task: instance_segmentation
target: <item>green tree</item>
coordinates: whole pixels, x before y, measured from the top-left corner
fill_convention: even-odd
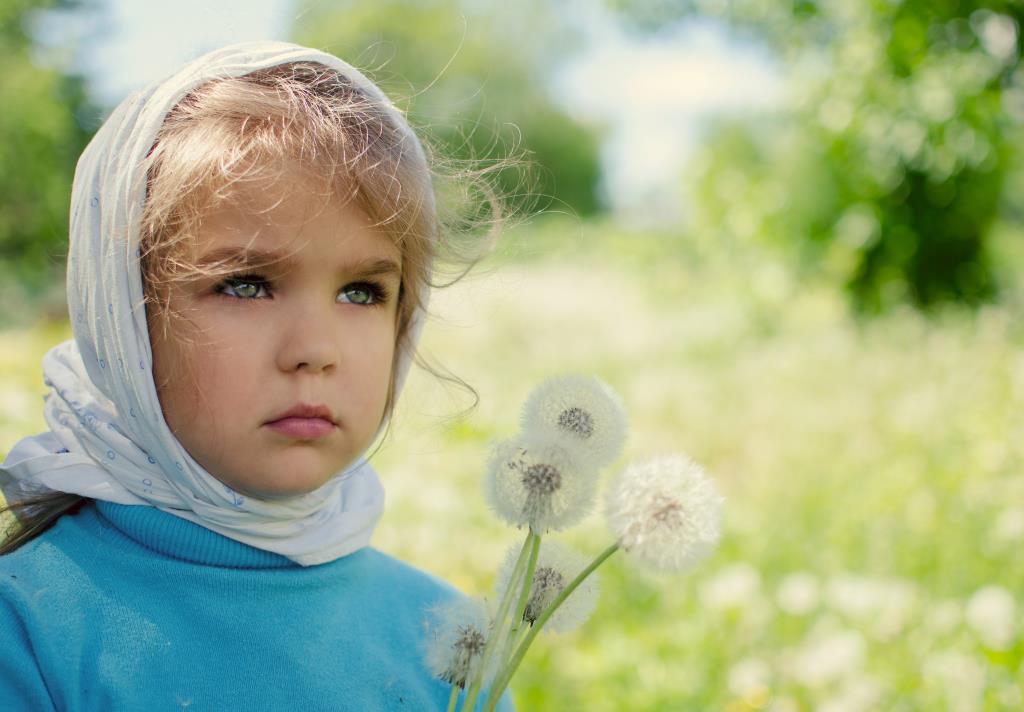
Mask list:
[[[33,303],[62,294],[67,236],[70,191],[75,164],[89,137],[90,132],[75,118],[89,113],[81,76],[62,73],[33,62],[34,42],[28,31],[35,14],[45,10],[72,11],[78,3],[62,0],[0,0],[0,139],[0,264],[0,321],[25,320]]]
[[[998,290],[987,245],[992,226],[999,213],[1008,172],[1019,158],[1024,118],[1024,68],[1021,63],[1024,4],[1010,0],[923,0],[847,2],[817,2],[813,0],[703,0],[671,3],[654,0],[622,0],[623,16],[646,28],[691,15],[712,16],[771,46],[790,69],[790,88],[782,115],[723,123],[712,136],[694,174],[700,226],[713,232],[765,237],[797,247],[805,267],[828,269],[846,284],[857,308],[874,313],[906,300],[922,308],[953,300],[976,304],[994,297]]]
[[[537,0],[504,5],[463,0],[380,0],[375,2],[307,3],[292,31],[296,41],[330,50],[368,72],[397,103],[407,110],[411,121],[454,158],[485,160],[521,153],[533,164],[528,173],[512,167],[499,173],[499,187],[519,208],[565,210],[588,216],[600,209],[595,190],[599,176],[598,141],[592,130],[575,122],[551,99],[546,83],[556,59],[577,41],[570,27],[554,12]]]

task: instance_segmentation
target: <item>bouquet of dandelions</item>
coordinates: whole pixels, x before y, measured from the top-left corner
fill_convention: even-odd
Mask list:
[[[541,537],[577,524],[591,511],[597,498],[600,470],[618,458],[626,437],[626,415],[616,394],[599,380],[584,376],[564,376],[546,380],[531,393],[523,407],[521,432],[517,437],[495,444],[483,485],[488,504],[503,521],[529,529],[521,549],[510,549],[496,579],[497,606],[489,608],[481,598],[467,598],[430,610],[426,657],[433,674],[453,686],[447,711],[453,712],[464,689],[462,710],[472,711],[484,690],[483,710],[492,712],[537,634],[546,625],[550,631],[565,632],[585,622],[597,603],[596,569],[619,549],[641,564],[660,571],[684,572],[710,553],[719,540],[722,499],[700,466],[680,454],[631,463],[611,479],[605,494],[605,516],[614,541],[591,561],[558,543]]]

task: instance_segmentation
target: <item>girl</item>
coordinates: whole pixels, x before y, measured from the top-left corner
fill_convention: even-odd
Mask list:
[[[429,675],[423,659],[425,609],[458,596],[450,586],[367,545],[383,507],[383,488],[364,455],[386,425],[408,368],[423,319],[439,228],[425,152],[404,118],[360,71],[328,54],[282,42],[236,44],[208,54],[123,102],[100,129],[78,162],[73,189],[67,294],[74,337],[44,357],[46,433],[19,441],[2,464],[0,484],[18,519],[0,555],[0,710],[428,710],[446,707],[450,688]]]

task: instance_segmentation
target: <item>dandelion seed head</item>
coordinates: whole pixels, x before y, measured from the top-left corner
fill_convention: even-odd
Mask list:
[[[564,439],[568,446],[577,450],[577,457],[582,458],[588,466],[598,469],[615,460],[621,452],[627,432],[627,417],[619,399],[612,389],[598,379],[582,375],[567,375],[548,379],[536,387],[528,397],[522,412],[522,427],[525,434],[536,437]]]
[[[544,462],[525,465],[522,469],[522,484],[532,494],[543,496],[550,496],[561,487],[562,477],[560,470],[552,464]]]
[[[683,456],[667,456],[632,464],[613,477],[606,492],[605,513],[609,528],[624,551],[643,564],[659,570],[679,572],[688,570],[713,550],[720,537],[721,506],[723,501],[699,465]]]
[[[523,621],[533,625],[544,611],[564,589],[590,562],[587,558],[570,548],[556,541],[543,540],[539,549],[533,582],[523,617]],[[594,571],[579,585],[555,611],[545,624],[543,631],[565,632],[580,626],[589,618],[596,606],[599,590],[599,575]],[[496,579],[497,598],[501,598],[508,587],[512,571],[519,553],[519,546],[508,549]]]
[[[469,598],[460,598],[429,609],[426,624],[426,645],[425,658],[432,675],[452,685],[465,688],[467,680],[471,679],[479,665],[486,642],[489,620],[486,608],[481,600]]]
[[[489,505],[500,518],[516,526],[528,525],[534,532],[543,533],[549,530],[559,530],[577,523],[591,511],[596,497],[596,479],[593,472],[578,462],[572,451],[559,442],[535,438],[519,438],[500,442],[494,447],[484,482],[484,496]]]
[[[551,603],[564,588],[568,582],[562,573],[549,566],[544,566],[536,568],[531,593],[524,614],[524,620],[533,625],[547,606]]]
[[[594,434],[594,427],[593,416],[589,413],[578,407],[574,406],[564,410],[558,415],[557,422],[560,429],[571,433],[584,440],[589,439]]]

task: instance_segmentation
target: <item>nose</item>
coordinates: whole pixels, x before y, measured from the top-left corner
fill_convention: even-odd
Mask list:
[[[280,326],[277,359],[277,367],[284,372],[290,372],[303,370],[312,373],[331,371],[338,367],[341,356],[341,346],[338,325],[333,322],[331,311],[314,304],[311,299],[295,305],[292,309],[282,310],[282,322]]]

